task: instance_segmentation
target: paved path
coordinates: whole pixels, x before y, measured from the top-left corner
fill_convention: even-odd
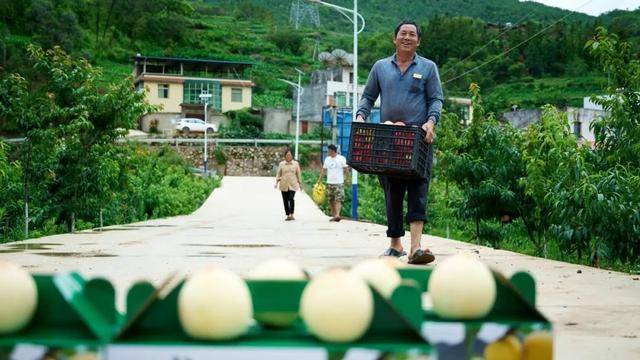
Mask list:
[[[296,194],[296,221],[285,221],[279,192],[273,188],[274,178],[246,177],[225,177],[221,188],[217,189],[201,208],[191,215],[110,227],[101,232],[89,231],[33,239],[17,243],[0,245],[0,259],[12,261],[28,267],[32,272],[47,272],[78,270],[88,277],[103,276],[112,280],[121,295],[134,280],[145,279],[158,283],[173,271],[190,272],[208,263],[216,263],[244,275],[256,263],[272,257],[285,257],[296,261],[312,273],[334,265],[350,265],[365,258],[377,256],[387,245],[384,226],[350,221],[334,223],[317,208],[305,193]],[[436,253],[437,261],[455,253],[477,251],[482,259],[506,275],[522,269],[531,271],[538,282],[538,304],[542,312],[553,321],[556,331],[556,359],[640,359],[640,275],[630,275],[552,261],[425,235],[424,242]]]

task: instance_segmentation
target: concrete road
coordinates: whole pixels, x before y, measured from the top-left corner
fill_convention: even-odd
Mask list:
[[[107,277],[114,283],[121,298],[130,284],[140,278],[159,283],[174,271],[188,273],[212,262],[244,274],[258,262],[275,257],[284,257],[296,261],[312,273],[336,265],[350,265],[363,259],[377,256],[388,246],[384,226],[351,221],[331,222],[303,192],[296,195],[296,221],[286,221],[279,192],[273,188],[274,178],[246,177],[225,177],[221,188],[215,190],[203,206],[191,215],[109,227],[101,231],[85,231],[72,234],[57,235],[0,245],[0,260],[8,260],[23,265],[33,272],[57,272],[76,269],[88,277]],[[556,332],[556,359],[640,359],[640,275],[631,275],[547,260],[426,235],[422,240],[437,256],[436,263],[457,252],[477,252],[482,260],[508,276],[518,270],[529,270],[538,281],[538,307],[554,324]]]

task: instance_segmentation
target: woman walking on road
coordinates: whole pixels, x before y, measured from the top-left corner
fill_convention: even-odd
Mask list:
[[[280,162],[277,172],[275,187],[281,191],[283,200],[284,208],[286,216],[286,221],[295,220],[294,215],[294,207],[295,203],[294,200],[295,192],[300,190],[302,185],[301,176],[301,171],[298,162],[294,160],[291,151],[287,150],[284,155],[284,160]]]

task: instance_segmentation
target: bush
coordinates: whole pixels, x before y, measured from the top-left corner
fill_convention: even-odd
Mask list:
[[[225,165],[227,161],[227,159],[223,146],[219,145],[217,146],[216,146],[214,150],[214,154],[213,154],[217,164],[221,165]]]
[[[221,138],[263,138],[263,120],[261,116],[252,114],[246,110],[239,110],[237,111],[229,111],[224,114],[231,120],[231,124],[227,126],[221,126],[219,130],[219,134]]]
[[[303,37],[299,32],[292,29],[282,29],[274,31],[268,35],[267,39],[276,44],[279,49],[283,51],[287,51],[294,55],[302,55],[302,51]]]

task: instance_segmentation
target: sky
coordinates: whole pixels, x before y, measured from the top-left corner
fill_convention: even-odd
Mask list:
[[[601,14],[615,9],[630,10],[634,10],[640,7],[640,0],[560,0],[534,0],[535,2],[542,3],[546,5],[589,14],[590,15],[597,16]]]

